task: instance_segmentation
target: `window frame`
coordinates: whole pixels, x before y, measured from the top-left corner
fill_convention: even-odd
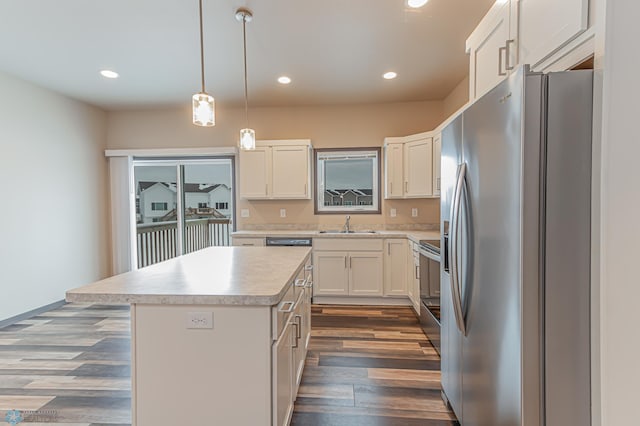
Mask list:
[[[381,147],[360,147],[344,148],[340,148],[318,148],[314,149],[314,161],[313,165],[314,171],[314,182],[313,180],[315,194],[314,199],[314,215],[325,214],[381,214],[382,210],[382,151]],[[365,209],[358,204],[354,204],[351,209],[337,209],[334,207],[343,207],[345,206],[324,205],[320,205],[320,194],[325,194],[319,187],[320,183],[318,177],[319,171],[318,160],[319,154],[330,152],[359,152],[357,151],[375,152],[377,159],[375,163],[372,193],[373,209]],[[324,195],[322,199],[324,202]]]

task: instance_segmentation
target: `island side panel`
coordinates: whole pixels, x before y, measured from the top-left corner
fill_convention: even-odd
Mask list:
[[[187,424],[191,426],[210,425],[258,426],[271,424],[271,319],[269,306],[163,305],[132,304],[132,332],[133,424],[137,426],[150,426]],[[188,312],[213,312],[213,329],[186,329]]]

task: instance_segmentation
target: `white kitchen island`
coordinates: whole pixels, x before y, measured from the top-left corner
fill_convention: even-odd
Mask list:
[[[67,292],[67,302],[131,303],[132,389],[132,424],[137,426],[188,425],[281,426],[289,423],[303,368],[310,331],[310,308],[312,280],[309,248],[295,247],[213,247],[134,271],[119,275]]]

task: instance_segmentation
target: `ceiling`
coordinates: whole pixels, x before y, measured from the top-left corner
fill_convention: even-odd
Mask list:
[[[243,104],[242,25],[235,18],[235,9],[243,5],[253,10],[254,18],[247,26],[249,102],[251,106],[282,106],[439,100],[444,98],[468,73],[468,58],[464,51],[464,41],[495,0],[430,0],[422,9],[409,9],[402,0],[203,0],[206,90],[221,104],[235,106]],[[110,110],[128,108],[151,108],[190,103],[191,95],[200,90],[198,0],[113,0],[109,1],[65,0],[0,0],[0,70],[71,97]],[[120,73],[120,78],[111,81],[98,74],[101,69],[111,69]],[[293,82],[286,86],[277,83],[275,78],[284,74],[290,76]],[[398,73],[396,80],[384,80],[381,75],[390,69]]]

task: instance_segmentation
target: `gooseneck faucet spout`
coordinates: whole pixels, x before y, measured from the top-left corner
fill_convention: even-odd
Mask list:
[[[347,215],[343,231],[346,233],[349,233],[350,231],[350,217],[351,216]]]

